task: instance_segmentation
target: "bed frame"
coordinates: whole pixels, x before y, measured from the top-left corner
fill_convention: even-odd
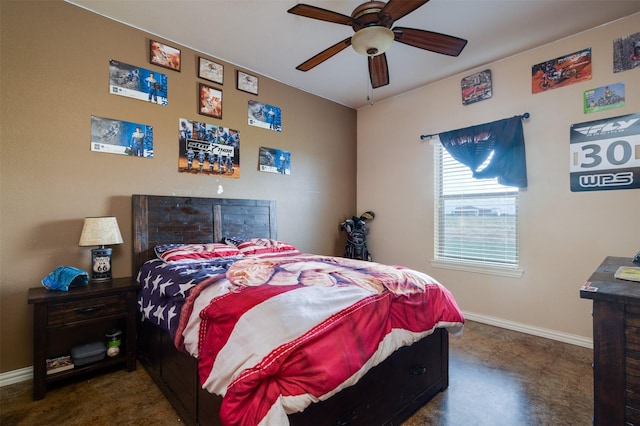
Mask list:
[[[295,426],[324,425],[398,425],[409,417],[438,393],[448,388],[448,332],[444,329],[437,329],[433,334],[408,347],[401,348],[385,361],[371,370],[355,385],[344,390],[325,401],[310,406],[304,412],[289,415],[290,423]],[[133,195],[133,276],[137,276],[140,265],[154,256],[153,249],[157,244],[174,243],[219,242],[224,236],[267,237],[277,239],[276,205],[274,201],[143,195]],[[200,389],[196,359],[176,349],[168,333],[148,322],[138,321],[138,358],[187,425],[217,426],[221,424],[218,415],[222,398]]]

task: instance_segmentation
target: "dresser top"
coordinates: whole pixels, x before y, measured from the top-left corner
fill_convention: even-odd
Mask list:
[[[604,260],[588,280],[584,287],[580,288],[580,297],[585,299],[604,300],[623,303],[635,303],[640,304],[640,282],[616,279],[614,275],[617,269],[621,266],[640,267],[640,265],[633,263],[631,258],[608,256]],[[590,291],[587,286],[591,289]]]

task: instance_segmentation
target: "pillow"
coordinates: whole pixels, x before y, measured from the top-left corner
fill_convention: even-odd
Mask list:
[[[247,239],[245,238],[235,236],[233,237],[223,237],[222,242],[236,247],[241,243]]]
[[[236,247],[221,243],[208,243],[206,244],[168,244],[156,246],[155,251],[157,257],[167,263],[184,262],[192,262],[203,261],[216,258],[235,256],[242,256],[242,253]]]
[[[296,251],[297,249],[289,243],[267,238],[252,238],[241,242],[236,246],[243,255],[247,255],[269,253],[273,253],[289,251]]]

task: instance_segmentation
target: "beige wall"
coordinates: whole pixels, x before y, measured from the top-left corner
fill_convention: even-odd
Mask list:
[[[355,211],[356,111],[261,77],[258,98],[235,90],[235,67],[224,62],[223,119],[219,120],[198,115],[196,65],[198,53],[182,47],[182,71],[178,73],[148,64],[148,34],[59,1],[1,1],[1,95],[0,272],[1,308],[0,373],[31,365],[32,309],[27,303],[27,288],[40,286],[40,280],[57,266],[67,264],[89,269],[90,250],[77,246],[84,216],[117,215],[125,243],[114,248],[114,276],[128,276],[131,269],[131,194],[138,193],[169,195],[217,196],[218,185],[223,185],[222,197],[272,199],[278,202],[279,238],[291,242],[303,250],[327,254],[340,254],[343,238],[337,225]],[[178,172],[178,118],[196,119],[241,131],[241,178],[233,179],[189,175]],[[90,115],[143,123],[154,126],[154,159],[142,159],[89,151]],[[169,106],[165,107],[108,94],[108,62],[109,58],[166,73],[169,80]],[[278,133],[247,125],[247,99],[254,99],[282,107],[283,131]],[[288,150],[292,153],[292,174],[288,176],[257,172],[258,150],[261,145]]]
[[[640,29],[640,15],[636,14],[620,21],[475,69],[358,111],[358,211],[374,210],[377,216],[370,226],[369,247],[376,260],[387,263],[402,263],[433,275],[451,289],[463,310],[483,319],[551,334],[555,333],[591,340],[591,302],[579,298],[579,288],[607,254],[630,257],[640,249],[640,189],[573,193],[569,185],[569,131],[571,124],[640,112],[640,68],[614,74],[612,70],[612,43],[614,39],[635,33]],[[523,275],[520,279],[432,268],[430,261],[433,257],[433,147],[427,142],[421,142],[418,136],[480,124],[529,112],[532,118],[524,122],[529,186],[520,193],[520,252]],[[593,77],[589,81],[535,95],[531,94],[531,66],[588,47],[592,47]],[[585,115],[582,106],[583,91],[616,82],[625,82],[627,101],[623,108]],[[488,68],[492,71],[494,88],[491,99],[463,107],[460,98],[460,81],[462,77]]]

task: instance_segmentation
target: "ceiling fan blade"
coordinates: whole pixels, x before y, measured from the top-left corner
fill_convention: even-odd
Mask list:
[[[369,56],[368,61],[370,77],[372,88],[376,88],[390,84],[389,83],[389,77],[388,66],[386,56],[384,53],[376,56]]]
[[[290,13],[305,17],[339,24],[350,25],[353,23],[353,18],[349,16],[318,7],[305,4],[297,4],[287,11]]]
[[[351,45],[351,36],[337,43],[314,56],[295,68],[301,71],[307,71],[322,63]]]
[[[391,30],[395,33],[395,41],[397,41],[415,47],[451,56],[458,56],[466,45],[467,40],[452,36],[434,32],[416,29],[400,27],[396,27]]]
[[[430,0],[389,0],[379,13],[378,15],[383,23],[393,22],[412,12],[429,1]]]

